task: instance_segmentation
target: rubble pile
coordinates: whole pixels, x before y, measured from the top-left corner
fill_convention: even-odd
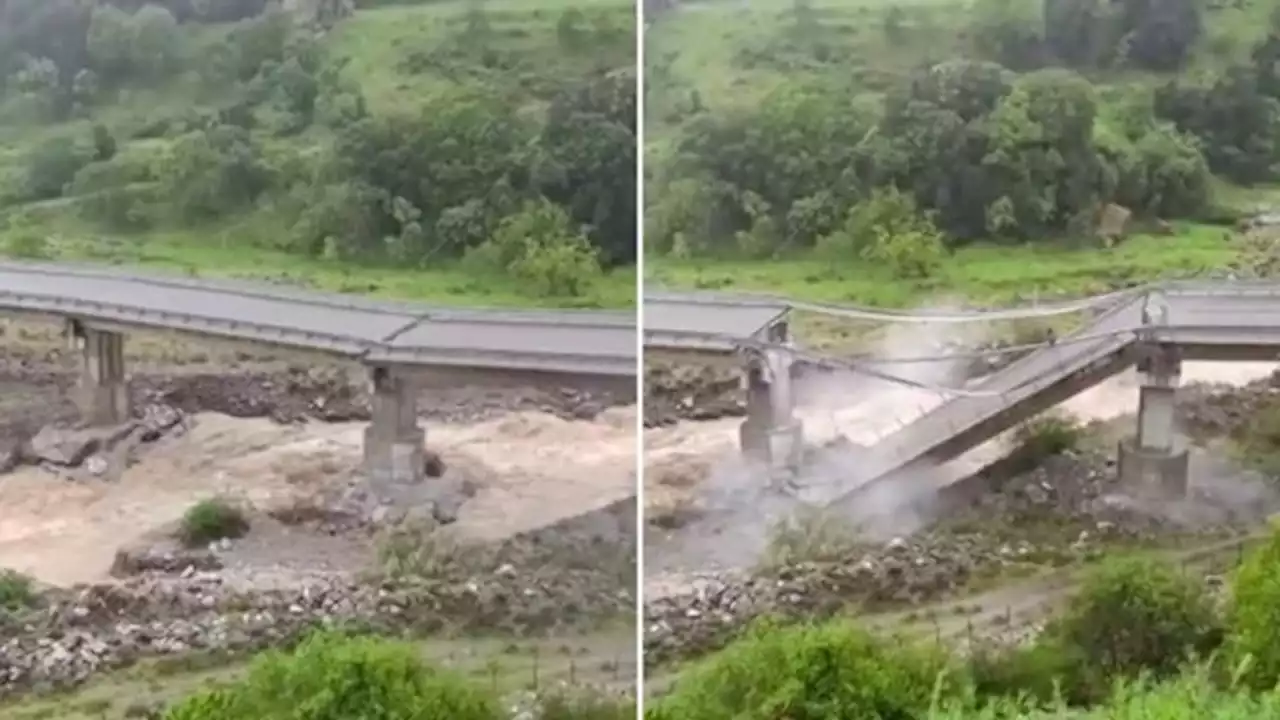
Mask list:
[[[152,403],[142,407],[136,418],[115,426],[87,428],[69,424],[46,424],[25,442],[11,444],[0,453],[0,472],[9,472],[24,463],[40,467],[56,475],[71,479],[78,479],[84,476],[113,478],[137,460],[136,452],[142,446],[167,436],[182,435],[188,428],[188,416],[169,405]]]
[[[318,626],[357,627],[390,634],[450,632],[529,635],[586,629],[634,611],[634,504],[633,500],[488,546],[472,546],[438,554],[414,573],[375,573],[366,578],[315,571],[286,586],[269,589],[232,584],[218,572],[218,553],[235,542],[223,540],[207,549],[124,554],[117,558],[119,581],[42,592],[36,607],[0,615],[0,697],[42,687],[70,687],[100,671],[125,666],[145,658],[199,652],[248,652],[285,643]]]
[[[436,632],[443,630],[528,634],[553,631],[615,615],[631,605],[630,593],[600,586],[584,573],[524,573],[507,565],[460,580],[455,578],[374,583],[319,578],[287,590],[251,591],[228,588],[217,575],[188,569],[178,577],[141,577],[117,584],[99,584],[45,595],[43,607],[9,617],[0,645],[0,697],[43,686],[69,687],[100,671],[125,666],[146,657],[175,656],[195,651],[246,652],[284,643],[317,626],[355,626],[392,633],[405,631]]]
[[[745,415],[745,408],[738,371],[734,368],[712,364],[646,363],[644,383],[644,417],[647,428],[670,425],[681,420],[708,420]]]
[[[1244,533],[1249,521],[1224,512],[1182,516],[1129,502],[1116,492],[1112,462],[1099,453],[1080,452],[1051,457],[1034,470],[1015,476],[963,506],[948,508],[941,520],[908,537],[848,549],[841,558],[818,562],[803,562],[776,569],[702,575],[682,591],[669,596],[645,599],[646,663],[656,663],[697,656],[720,647],[746,625],[761,617],[822,618],[854,608],[868,612],[917,606],[953,598],[984,578],[1062,566],[1103,555],[1109,547],[1145,545],[1179,536],[1230,537]],[[1213,498],[1197,498],[1192,504],[1213,503]]]

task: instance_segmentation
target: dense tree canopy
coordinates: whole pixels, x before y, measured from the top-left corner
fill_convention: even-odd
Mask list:
[[[675,124],[671,148],[651,175],[646,241],[657,252],[769,255],[815,246],[861,253],[898,241],[869,229],[852,235],[846,231],[862,203],[920,214],[928,225],[902,224],[904,252],[918,252],[927,268],[935,228],[944,244],[954,246],[978,239],[1034,240],[1095,232],[1103,209],[1113,202],[1149,219],[1199,218],[1210,212],[1212,173],[1242,184],[1275,181],[1280,170],[1280,24],[1248,54],[1208,74],[1183,73],[1204,33],[1203,5],[1195,0],[1046,0],[1042,7],[1010,0],[981,0],[968,12],[970,26],[957,57],[926,62],[878,87],[845,77],[850,60],[828,57],[832,46],[792,38],[780,42],[792,53],[810,52],[809,69],[756,103],[707,109],[691,91],[692,104],[669,100],[682,90],[652,88]],[[900,43],[906,20],[884,11],[885,44]],[[823,15],[799,2],[790,13],[796,23],[823,24]],[[1109,70],[1139,71],[1145,79],[1125,85],[1106,84]],[[885,204],[884,187],[903,193],[914,201]],[[653,82],[671,82],[671,72],[660,58]],[[757,53],[744,50],[739,63],[758,63]]]
[[[507,29],[480,2],[445,16],[449,29],[411,49],[386,73],[436,73],[451,80],[450,89],[425,106],[416,98],[399,110],[375,109],[330,44],[331,31],[367,3],[333,0],[291,3],[288,11],[267,0],[11,0],[0,5],[0,104],[9,120],[69,128],[58,140],[28,148],[21,181],[1,190],[10,205],[63,197],[75,200],[85,218],[116,231],[167,225],[201,227],[252,212],[267,212],[287,229],[270,240],[279,248],[308,255],[422,267],[467,255],[481,263],[505,256],[504,274],[518,261],[553,278],[557,256],[578,269],[632,263],[635,258],[635,89],[630,8],[565,8],[537,25],[540,45],[518,44],[530,31]],[[193,88],[200,102],[152,116],[81,127],[137,92],[180,83]],[[505,226],[541,229],[514,261],[507,253],[475,253]],[[569,61],[554,68],[538,67],[528,54],[543,45]],[[517,93],[501,77],[524,75]]]

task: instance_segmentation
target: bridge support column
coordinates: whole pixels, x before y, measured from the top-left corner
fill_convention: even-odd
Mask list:
[[[385,367],[376,367],[371,370],[371,422],[364,435],[364,454],[365,472],[375,490],[400,483],[421,481],[424,476],[424,452],[425,432],[417,423],[417,410],[414,384],[409,377]]]
[[[747,405],[747,418],[740,427],[740,444],[744,456],[763,462],[774,472],[794,471],[800,466],[803,449],[803,426],[794,415],[794,401],[791,372],[792,358],[784,349],[768,349],[755,355],[747,365],[744,376]]]
[[[85,327],[82,323],[73,320],[68,322],[68,335],[82,353],[80,372],[76,387],[73,391],[73,400],[79,409],[82,421],[90,426],[106,426],[117,425],[130,419],[131,412],[124,360],[124,337],[122,333],[98,330]]]
[[[1180,378],[1181,362],[1176,346],[1154,347],[1138,364],[1140,387],[1137,436],[1119,445],[1118,468],[1121,484],[1140,495],[1169,499],[1185,497],[1187,489],[1190,453],[1178,436],[1175,418],[1175,397]]]

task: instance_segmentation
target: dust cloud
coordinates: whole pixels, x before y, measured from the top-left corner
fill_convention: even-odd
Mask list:
[[[946,394],[847,372],[810,374],[796,382],[797,414],[804,422],[806,441],[815,447],[800,476],[784,489],[737,455],[737,419],[648,430],[645,441],[647,511],[679,516],[681,527],[675,531],[650,530],[647,583],[652,593],[680,587],[691,572],[752,566],[766,545],[771,528],[805,506],[821,505],[852,490],[868,447],[946,401]],[[858,496],[856,507],[840,509],[871,535],[908,534],[932,519],[938,490],[972,475],[1007,454],[1012,445],[1012,431],[992,439],[949,462]],[[915,323],[890,326],[874,357],[935,357],[959,347],[977,348],[987,340],[992,328],[978,323]],[[1192,460],[1192,489],[1215,497],[1215,509],[1186,503],[1158,511],[1186,516],[1218,514],[1260,503],[1264,492],[1259,483],[1221,462],[1197,453]],[[1138,392],[1137,374],[1130,370],[1077,395],[1057,409],[1083,422],[1112,421],[1136,413]],[[1186,362],[1182,382],[1240,385],[1269,376],[1280,363]],[[968,359],[945,360],[884,366],[889,372],[922,384],[940,387],[962,387]]]

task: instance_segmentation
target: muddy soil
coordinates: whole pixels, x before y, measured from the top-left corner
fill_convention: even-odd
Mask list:
[[[0,476],[0,566],[25,572],[50,587],[34,616],[7,624],[0,659],[1,695],[42,683],[79,683],[98,672],[154,655],[179,655],[194,649],[249,649],[272,643],[313,623],[346,620],[394,628],[521,634],[557,633],[632,614],[635,595],[635,409],[611,394],[564,387],[428,380],[419,402],[429,448],[443,460],[444,475],[395,490],[394,503],[373,499],[359,471],[367,396],[363,371],[325,358],[140,333],[128,339],[127,361],[136,408],[167,406],[184,414],[183,431],[150,443],[118,476],[72,479],[29,465]],[[0,322],[0,444],[18,446],[47,424],[75,420],[65,391],[74,382],[76,357],[67,351],[56,324]],[[183,513],[195,503],[218,495],[244,508],[251,525],[246,536],[197,549],[179,548],[171,537]],[[153,566],[120,559],[161,558]],[[131,627],[150,627],[141,642]]]

